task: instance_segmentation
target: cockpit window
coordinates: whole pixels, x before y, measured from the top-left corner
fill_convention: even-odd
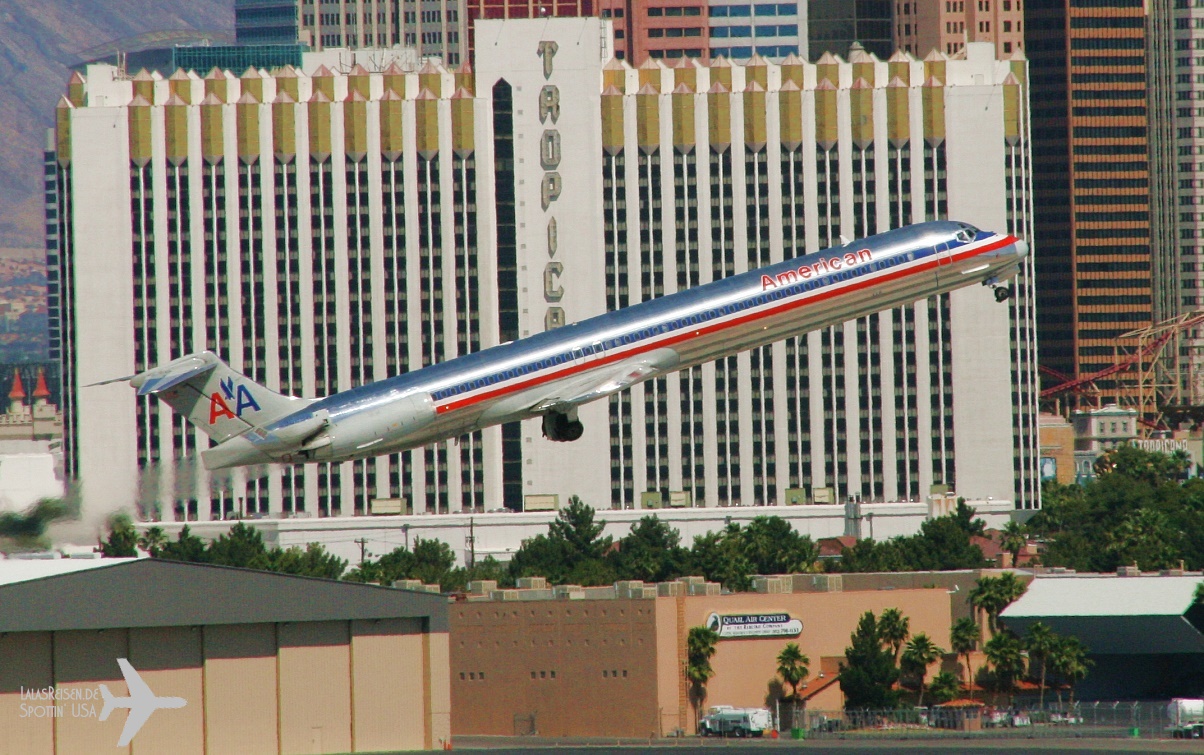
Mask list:
[[[968,243],[974,239],[974,233],[963,228],[956,233],[956,237],[959,242]]]

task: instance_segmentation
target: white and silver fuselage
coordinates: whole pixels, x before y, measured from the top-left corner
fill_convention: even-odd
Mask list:
[[[1014,236],[981,231],[960,222],[937,221],[910,226],[649,301],[320,399],[260,429],[228,440],[206,452],[206,466],[215,467],[272,462],[339,461],[373,456],[417,447],[493,425],[540,416],[551,411],[574,412],[576,406],[655,377],[749,349],[977,283],[1012,277],[1028,247]],[[296,443],[280,443],[281,438],[297,438]]]

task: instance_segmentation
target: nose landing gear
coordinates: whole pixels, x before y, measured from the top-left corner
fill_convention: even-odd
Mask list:
[[[988,286],[993,290],[996,301],[1001,303],[1006,301],[1014,295],[1014,291],[1011,286],[1000,284],[998,278],[992,277],[983,281],[983,285]]]

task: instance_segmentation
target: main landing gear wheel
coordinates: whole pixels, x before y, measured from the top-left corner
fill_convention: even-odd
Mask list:
[[[575,441],[582,437],[584,429],[580,421],[566,414],[558,412],[549,412],[543,416],[542,427],[543,435],[550,440],[561,442],[568,442]]]

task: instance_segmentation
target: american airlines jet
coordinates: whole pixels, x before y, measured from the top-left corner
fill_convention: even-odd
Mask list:
[[[977,283],[994,287],[996,300],[1005,301],[1012,291],[1001,283],[1016,274],[1029,246],[1014,236],[979,230],[963,222],[939,221],[913,225],[659,298],[319,399],[285,397],[253,383],[209,352],[196,353],[126,379],[142,395],[156,395],[208,434],[216,444],[200,455],[209,469],[278,462],[283,463],[345,461],[410,449],[503,423],[541,416],[544,436],[555,441],[574,441],[584,433],[576,412],[580,406],[660,376],[729,355]]]

